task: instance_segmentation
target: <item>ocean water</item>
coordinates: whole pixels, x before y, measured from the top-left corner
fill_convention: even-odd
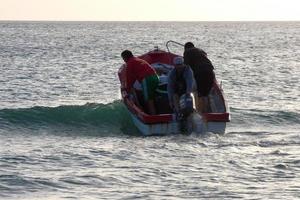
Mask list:
[[[300,199],[300,22],[118,22],[2,22],[0,24],[0,199],[186,199]],[[214,65],[217,78],[221,82],[231,110],[231,121],[228,125],[225,136],[210,133],[159,137],[142,137],[134,126],[126,109],[120,99],[117,71],[122,63],[120,53],[125,49],[131,49],[135,55],[140,55],[158,46],[163,50],[167,40],[174,40],[182,43],[192,41],[207,52]],[[172,51],[181,54],[183,50],[173,45]]]

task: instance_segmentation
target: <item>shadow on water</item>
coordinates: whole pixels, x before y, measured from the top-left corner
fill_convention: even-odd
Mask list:
[[[39,107],[11,109],[4,109],[0,110],[0,132],[15,133],[31,133],[44,134],[46,133],[58,135],[65,135],[96,136],[109,136],[132,135],[139,135],[138,131],[135,127],[126,108],[120,100],[118,100],[111,103],[103,104],[90,103],[83,105],[72,105],[53,107]]]

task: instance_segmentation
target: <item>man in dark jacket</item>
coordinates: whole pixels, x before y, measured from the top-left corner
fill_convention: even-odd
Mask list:
[[[208,95],[210,91],[213,86],[215,79],[214,68],[211,62],[207,57],[207,54],[201,49],[195,47],[193,43],[189,42],[187,42],[184,47],[185,48],[184,55],[184,62],[192,68],[194,75],[194,76],[196,83],[197,89],[196,102],[196,106],[198,111],[203,112],[208,112],[209,108],[208,99]]]

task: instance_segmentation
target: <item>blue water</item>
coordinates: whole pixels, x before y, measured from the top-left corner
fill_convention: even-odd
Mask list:
[[[0,199],[205,199],[300,199],[300,80],[300,22],[195,22],[191,23],[161,22],[6,22],[2,21],[0,27]],[[222,83],[231,111],[232,120],[228,125],[225,135],[207,134],[185,136],[181,135],[160,137],[142,137],[134,126],[126,109],[120,100],[117,71],[121,64],[120,54],[123,49],[131,49],[135,55],[140,55],[158,46],[163,49],[167,40],[174,40],[182,43],[192,41],[207,52],[214,65],[217,78]],[[182,54],[182,49],[172,46],[172,51]]]

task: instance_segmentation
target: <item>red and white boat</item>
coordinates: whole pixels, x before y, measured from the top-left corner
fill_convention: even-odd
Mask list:
[[[169,51],[168,44],[172,42],[181,45],[179,43],[172,41],[168,41],[166,46],[167,46],[168,51],[161,50],[156,47],[155,49],[138,57],[145,60],[154,67],[160,76],[161,86],[157,92],[156,105],[156,109],[159,114],[154,115],[150,115],[145,112],[143,104],[143,98],[142,98],[140,89],[137,85],[135,88],[136,93],[135,98],[130,98],[125,89],[126,71],[125,64],[120,67],[118,74],[121,85],[121,94],[123,102],[127,108],[132,118],[134,123],[141,133],[146,136],[151,135],[164,135],[181,133],[180,124],[176,119],[176,115],[169,107],[166,90],[166,81],[167,73],[174,67],[172,63],[174,57],[180,56]],[[223,134],[225,133],[226,123],[230,121],[230,115],[223,91],[216,79],[213,87],[210,92],[209,97],[209,103],[211,112],[198,114],[199,113],[194,113],[189,117],[188,130],[191,132],[201,133],[208,132]]]

